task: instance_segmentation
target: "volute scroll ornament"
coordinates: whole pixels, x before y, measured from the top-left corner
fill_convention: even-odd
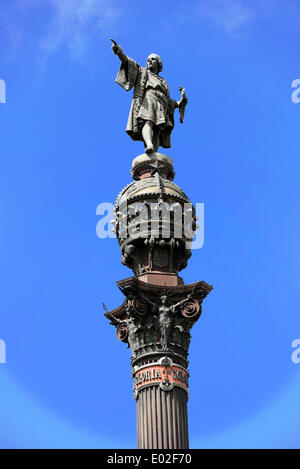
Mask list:
[[[181,313],[184,318],[190,319],[194,319],[196,316],[201,315],[202,309],[202,307],[196,299],[189,299],[181,308]]]
[[[137,316],[142,317],[146,316],[148,314],[149,310],[149,305],[142,299],[138,297],[134,297],[136,298],[130,299],[128,301],[128,307],[133,309]]]
[[[117,338],[121,341],[125,343],[128,343],[128,327],[124,326],[126,325],[119,324],[116,328],[116,332]]]

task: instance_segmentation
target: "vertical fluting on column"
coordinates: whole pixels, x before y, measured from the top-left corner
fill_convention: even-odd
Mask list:
[[[176,387],[169,391],[164,391],[158,386],[150,386],[139,391],[137,398],[137,427],[138,449],[189,449],[187,414],[187,395],[186,391],[180,388]]]

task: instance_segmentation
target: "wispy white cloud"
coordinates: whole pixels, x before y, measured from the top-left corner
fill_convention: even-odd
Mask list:
[[[53,17],[46,35],[40,42],[40,46],[46,56],[54,52],[62,46],[66,46],[69,50],[72,59],[79,60],[84,57],[89,46],[96,36],[102,33],[108,35],[122,12],[118,2],[110,0],[49,0],[49,4],[53,9]]]
[[[200,15],[213,21],[216,25],[224,30],[229,36],[238,36],[243,26],[251,21],[254,15],[254,11],[248,7],[245,3],[240,0],[203,0],[199,8]]]

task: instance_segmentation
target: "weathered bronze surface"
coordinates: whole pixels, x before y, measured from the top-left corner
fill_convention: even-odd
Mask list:
[[[158,152],[158,146],[170,148],[170,136],[174,126],[174,109],[179,108],[182,123],[187,101],[184,89],[180,89],[182,98],[178,102],[171,99],[167,83],[159,74],[162,69],[162,61],[158,55],[152,53],[148,58],[146,67],[142,67],[125,55],[120,46],[113,40],[112,50],[122,62],[116,80],[126,91],[135,88],[126,131],[133,140],[144,141],[145,153],[133,159],[131,171],[132,181],[118,195],[115,205],[113,225],[121,251],[121,262],[133,271],[134,276],[117,282],[125,298],[123,304],[111,311],[106,310],[105,315],[115,327],[118,339],[127,344],[131,351],[132,376],[134,381],[134,396],[137,402],[137,428],[139,448],[156,448],[173,449],[188,448],[188,423],[187,414],[188,388],[188,354],[191,336],[190,331],[202,314],[202,302],[213,287],[202,281],[186,286],[178,273],[186,267],[191,254],[191,244],[197,228],[195,208],[181,188],[173,182],[175,175],[172,159],[168,156]]]
[[[159,145],[168,149],[171,145],[170,136],[174,126],[174,110],[179,107],[180,117],[180,122],[183,123],[185,108],[188,101],[183,87],[179,88],[182,98],[178,101],[171,99],[168,85],[165,79],[159,75],[163,67],[162,61],[159,55],[155,54],[150,54],[145,67],[141,67],[136,61],[126,55],[116,41],[112,41],[112,50],[119,58],[121,62],[120,68],[115,81],[124,89],[128,91],[134,88],[134,93],[129,116],[127,124],[126,131],[133,140],[140,140],[144,142],[146,154],[151,154],[158,151]]]

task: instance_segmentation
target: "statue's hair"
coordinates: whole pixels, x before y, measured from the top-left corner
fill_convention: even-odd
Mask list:
[[[152,55],[156,56],[158,65],[158,70],[159,68],[158,73],[160,73],[162,71],[163,67],[162,61],[161,57],[157,54],[156,53],[153,53],[149,54],[149,56]]]

